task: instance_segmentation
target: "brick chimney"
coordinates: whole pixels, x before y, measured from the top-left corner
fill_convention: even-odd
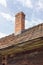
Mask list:
[[[20,12],[16,14],[15,17],[15,35],[17,35],[23,32],[25,28],[25,14],[22,12]]]

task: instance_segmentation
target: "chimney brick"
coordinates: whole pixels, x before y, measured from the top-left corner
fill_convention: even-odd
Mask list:
[[[25,28],[25,14],[22,12],[18,13],[15,15],[15,35],[22,33]]]

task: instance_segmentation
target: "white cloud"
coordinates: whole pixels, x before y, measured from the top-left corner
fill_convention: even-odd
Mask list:
[[[33,26],[31,21],[25,20],[25,27],[26,29]]]
[[[7,35],[5,34],[0,32],[0,38],[5,37]]]
[[[6,0],[0,0],[0,4],[4,6],[5,7],[7,7],[7,3]]]
[[[28,7],[28,8],[32,7],[31,8],[33,7],[32,4],[31,0],[16,0],[18,1],[24,6]]]
[[[37,3],[36,2],[34,7],[36,11],[43,10],[43,0],[39,0]]]
[[[38,6],[39,4],[39,9],[43,9],[43,0],[39,0]]]
[[[0,14],[7,20],[14,21],[15,17],[14,17],[7,13],[1,12]]]
[[[39,24],[43,23],[43,20],[37,19],[32,19],[31,21],[25,20],[25,27],[26,29],[34,26]]]
[[[18,1],[24,6],[28,7],[29,8],[34,8],[40,10],[38,9],[43,9],[43,0],[38,0],[37,3],[36,1],[34,5],[32,2],[32,0],[16,0]]]

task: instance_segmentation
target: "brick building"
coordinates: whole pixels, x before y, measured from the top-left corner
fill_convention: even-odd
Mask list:
[[[15,33],[14,33],[10,35],[0,39],[0,65],[43,65],[43,23],[28,29],[25,29],[25,14],[22,12],[18,13],[15,15]]]

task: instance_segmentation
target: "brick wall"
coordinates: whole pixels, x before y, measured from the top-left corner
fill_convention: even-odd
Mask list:
[[[19,12],[21,13],[17,13],[15,17],[15,33],[16,35],[21,33],[25,28],[25,16],[23,12]]]
[[[15,55],[11,56],[9,54],[8,59],[8,65],[43,65],[43,51],[37,51],[33,52],[29,53],[30,52],[26,53],[21,53],[14,56]]]

